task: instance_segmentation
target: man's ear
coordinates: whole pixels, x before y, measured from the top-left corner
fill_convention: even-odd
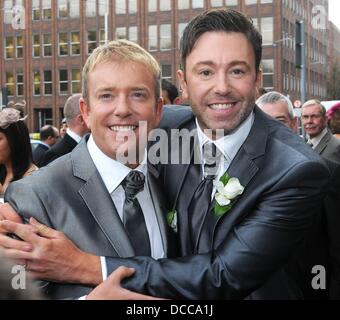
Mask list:
[[[261,86],[262,78],[262,68],[259,68],[258,72],[257,72],[255,84],[257,89]]]
[[[80,98],[79,103],[80,109],[82,120],[84,120],[87,126],[90,128],[90,119],[89,121],[90,115],[90,108],[87,104],[83,98]]]
[[[160,122],[162,117],[163,111],[163,98],[161,97],[159,97],[157,102],[156,103],[156,125],[157,127]]]
[[[181,70],[179,70],[178,69],[177,74],[179,81],[179,85],[181,93],[181,97],[183,101],[189,100],[189,96],[188,92],[186,79],[185,76],[185,71]]]

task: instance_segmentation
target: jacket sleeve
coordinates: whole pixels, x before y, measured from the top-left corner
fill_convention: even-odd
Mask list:
[[[172,259],[161,259],[156,261],[148,257],[137,257],[128,259],[114,258],[107,258],[107,268],[109,274],[122,264],[136,269],[135,275],[128,279],[124,280],[123,285],[127,289],[154,296],[175,299],[242,299],[264,284],[267,279],[286,264],[303,242],[316,214],[319,212],[329,179],[329,170],[319,162],[309,161],[297,164],[288,171],[280,180],[273,183],[270,189],[263,193],[251,211],[247,213],[241,222],[234,226],[217,248],[205,254],[199,254]],[[241,197],[238,201],[247,201]]]

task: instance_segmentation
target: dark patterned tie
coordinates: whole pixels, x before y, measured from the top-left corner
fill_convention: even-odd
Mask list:
[[[124,226],[133,246],[136,255],[142,255],[149,256],[151,255],[150,242],[145,222],[144,216],[136,195],[143,190],[145,181],[145,177],[143,173],[136,171],[131,171],[126,177],[122,183],[122,185],[125,191],[125,201],[123,207],[123,222]]]
[[[203,147],[203,157],[205,161],[204,170],[204,178],[199,184],[190,202],[188,209],[190,229],[192,246],[195,250],[198,239],[199,233],[205,217],[208,211],[210,206],[213,187],[213,181],[216,175],[219,166],[219,162],[221,155],[220,151],[217,150],[215,144],[211,143],[206,143]]]

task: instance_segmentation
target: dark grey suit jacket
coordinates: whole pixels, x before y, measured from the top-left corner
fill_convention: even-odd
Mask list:
[[[198,238],[198,248],[193,248],[189,240],[189,224],[188,206],[195,190],[200,181],[191,179],[193,165],[164,165],[160,167],[160,178],[167,192],[170,202],[175,204],[178,214],[178,229],[183,257],[178,259],[163,259],[158,261],[142,257],[130,259],[109,259],[107,265],[109,271],[113,271],[120,265],[126,265],[136,268],[137,274],[123,283],[126,288],[156,296],[178,299],[242,299],[250,296],[255,299],[286,299],[303,298],[302,293],[296,281],[295,270],[291,271],[286,267],[294,261],[305,244],[306,236],[319,212],[329,179],[329,171],[323,160],[294,133],[283,125],[267,116],[256,107],[255,112],[255,120],[249,135],[233,160],[228,170],[229,175],[238,178],[245,189],[230,211],[215,222],[213,238],[203,244],[202,238]],[[167,128],[176,127],[195,129],[194,117],[173,110],[169,113],[165,113],[163,126]],[[203,223],[199,235],[205,230]]]
[[[70,152],[76,147],[77,143],[73,138],[66,133],[62,139],[55,144],[48,150],[46,152],[43,156],[40,163],[40,167],[45,166],[54,160]]]
[[[34,217],[40,222],[63,232],[82,250],[100,256],[108,256],[127,257],[134,256],[134,251],[123,225],[110,196],[89,154],[86,143],[84,138],[77,147],[70,153],[58,159],[54,163],[35,172],[26,178],[12,183],[5,194],[5,198],[13,207],[18,212],[26,219]],[[151,194],[156,213],[165,252],[169,254],[173,248],[168,246],[169,230],[164,218],[166,213],[169,209],[163,197],[152,167],[148,171],[148,180]],[[88,293],[91,288],[87,286],[49,283],[44,289],[49,298],[57,298],[79,297]],[[170,241],[171,246],[175,245],[175,241]]]
[[[327,133],[321,140],[314,150],[323,157],[336,162],[340,163],[340,139],[334,137],[330,131],[327,132]]]

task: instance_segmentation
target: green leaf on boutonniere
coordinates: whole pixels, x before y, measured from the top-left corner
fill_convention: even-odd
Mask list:
[[[214,213],[217,217],[221,217],[222,216],[231,209],[232,205],[230,204],[225,206],[221,206],[216,202],[214,206]]]
[[[176,233],[177,231],[177,212],[176,210],[172,210],[172,211],[167,212],[166,219],[167,223],[171,229],[172,228]]]
[[[175,210],[173,210],[168,212],[167,211],[166,221],[167,219],[167,223],[170,227],[174,218],[175,212]]]
[[[229,174],[226,172],[221,176],[220,181],[225,185],[227,184],[230,178]]]

